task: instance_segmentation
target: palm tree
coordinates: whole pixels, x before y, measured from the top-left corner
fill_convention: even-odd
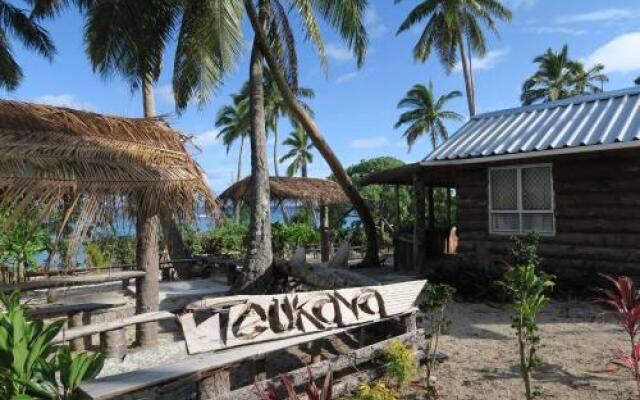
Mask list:
[[[24,10],[8,1],[0,1],[0,35],[0,86],[10,91],[15,90],[23,78],[23,71],[15,58],[9,38],[10,34],[26,48],[32,50],[51,61],[55,52],[55,47],[49,36],[48,32],[38,23],[40,18],[51,14],[50,7],[42,8],[36,6],[38,2],[30,1],[24,1],[29,4],[37,3],[31,15],[27,15]]]
[[[290,159],[292,161],[287,169],[287,175],[291,177],[301,170],[301,177],[307,177],[307,165],[313,162],[313,155],[310,151],[316,146],[310,141],[309,136],[300,123],[294,123],[294,131],[290,132],[289,137],[282,143],[290,148],[289,152],[284,155],[280,160],[280,163]]]
[[[446,120],[452,120],[459,121],[463,120],[463,116],[455,112],[444,109],[446,105],[449,101],[462,95],[460,91],[452,91],[437,98],[434,93],[433,82],[430,82],[428,86],[417,84],[412,87],[398,104],[399,109],[405,108],[410,110],[401,114],[395,126],[396,129],[405,125],[409,125],[403,134],[407,141],[410,150],[417,139],[424,134],[428,134],[431,140],[432,147],[435,148],[440,140],[446,140],[448,137],[448,131],[444,122]]]
[[[245,138],[249,135],[249,122],[248,103],[249,99],[241,94],[232,95],[233,104],[223,106],[218,112],[215,121],[215,126],[221,129],[218,136],[226,147],[227,155],[233,143],[240,139],[237,167],[237,172],[236,183],[241,179],[243,150]],[[240,216],[240,207],[235,203],[234,211],[236,222],[239,222]]]
[[[598,64],[587,70],[582,63],[573,60],[569,57],[568,46],[564,45],[561,50],[556,52],[549,48],[545,53],[536,57],[533,61],[538,64],[538,70],[528,79],[524,83],[522,88],[521,101],[525,106],[539,101],[547,102],[583,94],[602,91],[601,85],[609,79],[602,72],[605,66]]]
[[[265,109],[267,124],[267,130],[273,132],[274,136],[273,155],[274,173],[277,178],[279,175],[278,149],[279,143],[279,119],[284,116],[291,116],[285,102],[269,69],[265,68],[264,73],[265,95]],[[299,100],[312,116],[313,113],[309,106],[302,101],[303,98],[315,98],[315,92],[311,88],[297,87],[297,95]]]
[[[203,101],[231,68],[242,47],[241,6],[236,0],[187,0],[183,1],[165,0],[74,0],[86,18],[84,35],[86,50],[94,70],[106,78],[119,75],[127,81],[132,90],[142,89],[144,117],[155,117],[155,106],[153,88],[159,76],[166,47],[177,29],[178,37],[174,62],[174,75],[180,76],[180,94]],[[158,234],[161,216],[171,259],[178,259],[188,252],[173,217],[165,209],[159,209],[160,218],[157,214],[141,214],[137,216],[137,253],[136,258],[139,269],[147,271],[152,277],[158,275]],[[157,307],[158,284],[153,278],[144,282],[142,301],[138,306],[140,311],[150,311]],[[137,331],[139,343],[144,346],[153,345],[157,340],[157,322],[141,325]],[[176,95],[176,105],[186,107],[186,100]],[[177,268],[179,275],[187,277],[190,272],[185,268]],[[59,0],[41,0],[55,5],[66,3]]]
[[[486,52],[486,39],[482,28],[482,24],[493,32],[497,33],[496,20],[510,21],[513,13],[497,0],[424,0],[419,3],[409,14],[397,31],[397,35],[420,23],[426,19],[428,20],[414,48],[414,59],[423,63],[428,59],[434,49],[439,53],[440,59],[448,72],[452,71],[458,60],[457,51],[459,53],[465,84],[468,107],[471,116],[475,116],[475,91],[473,73],[471,63],[472,51],[482,58]],[[397,4],[403,0],[396,0]]]

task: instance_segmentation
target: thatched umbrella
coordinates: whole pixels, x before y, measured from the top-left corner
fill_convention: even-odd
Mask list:
[[[332,204],[340,204],[349,202],[348,198],[340,186],[340,185],[333,181],[315,178],[291,177],[270,177],[269,180],[271,198],[281,201],[286,200],[296,200],[315,203],[319,205],[321,210],[321,223],[322,227],[321,242],[321,260],[325,262],[329,260],[329,237],[330,231],[328,210],[328,206]],[[239,201],[249,198],[250,180],[250,176],[233,184],[222,193],[219,198],[223,201],[228,200]]]
[[[0,210],[8,210],[8,217],[0,229],[9,229],[21,215],[35,215],[39,223],[56,208],[65,207],[61,226],[67,223],[74,209],[80,209],[72,237],[77,241],[84,236],[93,222],[108,219],[114,204],[133,206],[138,218],[137,240],[137,257],[138,267],[148,272],[140,291],[149,292],[138,310],[149,310],[157,307],[157,279],[158,274],[157,215],[161,209],[192,216],[197,200],[203,200],[213,211],[214,200],[201,170],[185,149],[185,138],[159,119],[138,119],[109,116],[78,110],[12,101],[0,101],[0,141],[2,148],[0,155]]]

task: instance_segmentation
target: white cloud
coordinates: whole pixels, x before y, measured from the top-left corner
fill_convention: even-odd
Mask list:
[[[583,13],[559,16],[554,20],[558,23],[563,24],[574,23],[597,22],[608,21],[632,18],[635,13],[628,9],[614,8],[607,9],[604,9]]]
[[[218,130],[212,130],[196,135],[193,139],[193,143],[202,149],[215,145],[218,141],[217,134],[218,136]]]
[[[483,58],[472,57],[472,66],[474,71],[484,71],[489,70],[493,68],[504,59],[509,52],[509,49],[500,49],[498,50],[494,50],[487,52]],[[453,70],[455,72],[462,72],[462,65],[459,61],[455,66]]]
[[[174,106],[174,99],[172,85],[170,84],[165,84],[159,86],[155,88],[155,94],[158,100],[163,103],[169,105]]]
[[[575,29],[566,27],[558,26],[541,26],[539,27],[526,29],[525,32],[533,33],[538,34],[564,34],[578,36],[582,35],[586,33],[586,31],[581,29]]]
[[[81,101],[77,99],[74,95],[70,94],[62,94],[58,95],[45,95],[38,97],[33,100],[36,103],[44,104],[53,106],[66,107],[70,108],[83,110],[88,111],[96,111],[97,107],[90,103]]]
[[[377,13],[374,7],[370,5],[370,7],[366,9],[364,16],[364,22],[367,32],[370,36],[374,38],[378,38],[384,36],[388,32],[388,28]]]
[[[348,82],[354,79],[358,76],[358,73],[356,72],[350,72],[345,74],[344,74],[337,77],[335,81],[338,84],[340,84]]]
[[[336,61],[349,61],[353,59],[353,55],[351,51],[346,47],[342,45],[333,43],[328,43],[325,48],[325,52],[328,57]]]
[[[380,137],[376,137],[356,139],[351,142],[350,146],[355,149],[369,149],[381,147],[385,146],[389,144],[388,138],[383,136],[378,136]]]
[[[632,32],[617,36],[593,52],[586,60],[587,65],[592,65],[599,63],[605,65],[606,72],[627,72],[640,69],[640,41],[640,32]]]

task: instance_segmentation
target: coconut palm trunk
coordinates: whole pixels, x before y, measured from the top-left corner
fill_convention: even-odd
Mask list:
[[[469,113],[471,117],[475,116],[476,112],[475,105],[475,95],[474,91],[472,73],[470,63],[470,54],[467,54],[465,47],[465,41],[463,35],[461,31],[458,32],[459,38],[459,48],[461,60],[462,68],[465,84],[466,96],[468,105]]]
[[[250,0],[244,0],[244,4],[255,35],[254,43],[261,51],[276,81],[278,87],[288,107],[297,120],[301,123],[313,141],[316,147],[331,169],[338,183],[344,191],[357,211],[363,224],[367,240],[367,251],[362,264],[370,266],[380,266],[376,229],[374,220],[368,206],[354,186],[339,160],[320,132],[314,121],[300,104],[288,85],[284,77],[281,69],[270,49],[261,23]]]
[[[139,198],[136,235],[136,263],[139,270],[145,271],[144,278],[136,280],[136,313],[158,311],[159,303],[159,250],[158,237],[160,221],[156,213],[149,212],[142,204],[145,200]],[[157,322],[136,325],[136,340],[141,347],[152,347],[157,345],[158,337],[158,325]],[[155,116],[155,107],[153,93],[153,78],[149,74],[143,78],[142,90],[144,115],[146,118]]]
[[[271,223],[270,202],[266,131],[266,120],[264,102],[263,68],[263,55],[258,45],[254,42],[251,55],[250,70],[250,96],[251,134],[250,138],[251,148],[251,179],[249,203],[251,208],[251,213],[247,251],[241,277],[237,280],[232,290],[234,292],[249,292],[256,293],[263,292],[269,289],[269,272],[273,259],[271,243]],[[264,2],[260,0],[260,9],[264,8]],[[266,18],[260,17],[261,22]]]
[[[244,148],[244,135],[240,135],[240,143],[238,156],[237,175],[236,182],[240,181],[242,177],[242,160]],[[235,222],[238,223],[240,222],[241,201],[237,200],[234,205]]]

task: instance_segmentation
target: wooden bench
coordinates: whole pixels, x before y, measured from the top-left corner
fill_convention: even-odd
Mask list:
[[[352,326],[287,338],[274,341],[249,344],[244,346],[223,349],[218,351],[194,355],[170,364],[161,365],[146,369],[100,378],[84,383],[79,390],[81,399],[103,400],[119,398],[136,393],[132,398],[148,399],[165,398],[167,392],[192,383],[196,383],[200,392],[200,398],[217,398],[219,394],[212,397],[207,387],[210,383],[209,378],[219,385],[222,373],[222,380],[226,379],[228,384],[228,368],[243,361],[261,359],[270,353],[329,337],[355,329],[361,329],[366,326],[392,319],[410,320],[415,321],[415,309],[404,314]],[[410,323],[403,322],[409,331],[416,331],[415,326]]]
[[[101,353],[107,358],[116,358],[123,359],[127,352],[126,327],[142,323],[157,322],[157,321],[173,319],[176,316],[170,312],[164,311],[158,311],[134,315],[114,321],[112,321],[64,329],[51,341],[57,343],[76,340],[96,334],[100,334],[100,345]]]
[[[49,305],[42,307],[30,309],[27,315],[28,319],[39,319],[54,318],[63,316],[67,316],[67,325],[69,329],[77,328],[91,324],[91,312],[112,308],[124,305],[124,301],[119,303],[86,303],[66,305]],[[82,338],[80,337],[70,341],[70,346],[72,350],[77,351],[88,349],[91,345],[91,337],[86,337]]]

